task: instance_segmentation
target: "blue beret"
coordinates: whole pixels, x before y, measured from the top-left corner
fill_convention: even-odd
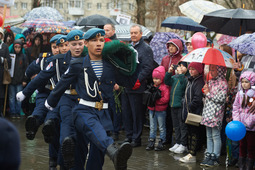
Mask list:
[[[96,28],[92,28],[90,29],[85,33],[84,38],[86,40],[96,37],[96,35],[100,33],[102,37],[103,35],[104,37],[105,33],[104,29]]]
[[[84,37],[84,32],[80,30],[74,30],[70,31],[67,35],[67,41],[79,40],[84,39],[83,35]]]
[[[56,43],[56,45],[58,45],[67,41],[67,36],[65,35],[61,35],[63,36],[59,37]]]
[[[208,38],[207,37],[207,42],[211,44],[213,43],[212,39]]]
[[[62,35],[63,34],[58,34],[54,36],[50,39],[50,43],[53,43],[57,41],[59,37],[60,38]]]

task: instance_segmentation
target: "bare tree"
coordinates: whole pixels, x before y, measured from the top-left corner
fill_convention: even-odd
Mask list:
[[[145,25],[145,17],[146,11],[145,0],[136,0],[137,6],[137,23],[141,25]]]
[[[32,8],[32,9],[40,6],[40,1],[42,0],[32,0],[32,5],[33,3]]]

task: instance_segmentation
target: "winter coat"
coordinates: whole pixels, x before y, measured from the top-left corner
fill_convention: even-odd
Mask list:
[[[0,59],[1,59],[2,56],[5,60],[6,58],[8,63],[8,68],[12,67],[11,66],[11,61],[9,52],[8,47],[5,43],[1,42],[0,45]],[[3,80],[4,67],[4,63],[0,60],[0,94],[0,98],[4,98],[5,92],[5,86],[2,84]]]
[[[161,91],[161,98],[157,100],[156,99],[155,107],[148,107],[148,109],[154,111],[155,108],[155,111],[166,111],[166,108],[167,110],[170,94],[169,88],[165,83],[164,85],[164,80],[165,70],[163,66],[160,66],[153,70],[155,71],[152,72],[157,71],[161,74],[161,78],[160,78],[162,82],[159,86],[159,88]]]
[[[201,75],[198,76],[194,78],[192,76],[188,78],[188,83],[185,92],[184,100],[183,104],[182,119],[184,121],[186,120],[188,112],[192,113],[195,114],[201,115],[203,107],[203,103],[202,98],[203,96],[202,89],[205,83],[204,84],[203,76]],[[188,107],[188,111],[187,110]]]
[[[169,102],[170,107],[182,107],[183,97],[185,93],[186,86],[188,82],[188,81],[187,77],[189,76],[189,72],[187,71],[185,75],[183,74],[174,75],[173,77],[172,73],[168,73],[168,71],[165,75],[165,79],[164,80],[166,85],[169,85],[171,87],[170,98],[170,104]]]
[[[182,57],[183,45],[181,40],[177,39],[172,39],[167,42],[167,49],[169,48],[169,44],[171,43],[175,45],[177,48],[177,52],[174,54],[170,54],[164,57],[163,58],[161,62],[161,66],[164,66],[166,72],[167,72],[169,68],[172,64],[177,65],[180,60]],[[169,50],[168,51],[169,53]]]
[[[28,66],[28,62],[27,58],[24,53],[23,55],[22,49],[21,47],[21,51],[17,54],[18,53],[14,53],[16,54],[14,70],[14,74],[11,81],[11,84],[14,85],[23,84],[21,83],[27,81],[27,80],[25,76],[25,73],[26,69]],[[22,48],[22,44],[22,43],[20,44]],[[16,40],[17,41],[16,39],[14,42],[14,44]],[[14,52],[14,49],[13,50]]]
[[[153,53],[151,47],[146,43],[144,41],[142,37],[139,42],[133,46],[136,51],[137,49],[139,63],[137,67],[138,74],[138,78],[141,84],[140,88],[139,88],[136,90],[132,90],[132,88],[126,88],[126,92],[129,93],[143,93],[146,88],[147,84],[147,78],[149,78],[154,68],[153,62],[154,64]]]
[[[242,105],[243,97],[247,98],[247,92],[252,89],[243,90],[243,88],[241,88],[241,89],[237,94],[233,105],[233,109],[232,114],[233,120],[240,121],[246,126],[246,130],[249,131],[255,131],[255,115],[249,112],[250,107],[248,106],[242,108]],[[245,78],[250,81],[251,85],[254,86],[255,82],[255,73],[251,71],[247,71],[243,73],[242,73],[240,77],[240,81],[243,78]],[[255,97],[254,93],[253,96],[254,97]]]
[[[215,78],[210,79],[208,83],[209,87],[209,93],[205,95],[205,101],[203,111],[201,124],[210,127],[217,127],[220,129],[222,125],[222,121],[224,116],[225,105],[227,94],[228,88],[228,84],[225,78],[226,71],[226,67],[218,66],[217,65],[218,76]]]

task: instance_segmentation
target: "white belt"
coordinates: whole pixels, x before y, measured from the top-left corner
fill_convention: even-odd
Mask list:
[[[101,103],[99,102],[94,102],[88,101],[81,99],[80,98],[79,104],[80,104],[91,107],[96,108],[99,110],[104,109],[108,109],[108,103],[102,103],[102,107],[100,109],[100,106],[97,106]]]

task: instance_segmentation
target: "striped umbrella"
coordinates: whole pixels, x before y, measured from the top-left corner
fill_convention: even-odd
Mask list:
[[[130,27],[135,24],[130,24],[132,25],[115,25],[115,31],[117,38],[123,41],[129,41],[131,40],[130,35]],[[141,26],[142,28],[142,33],[143,33],[142,35],[144,39],[148,39],[151,35],[152,37],[152,32],[147,28],[143,26]]]
[[[54,33],[63,34],[67,34],[73,29],[66,26],[50,26],[50,27],[46,25],[47,26],[43,26],[39,28],[36,28],[36,32],[41,33]]]
[[[49,19],[37,19],[35,20],[27,21],[22,24],[21,27],[34,27],[38,28],[46,26],[63,26],[65,25],[61,22],[56,21]]]

